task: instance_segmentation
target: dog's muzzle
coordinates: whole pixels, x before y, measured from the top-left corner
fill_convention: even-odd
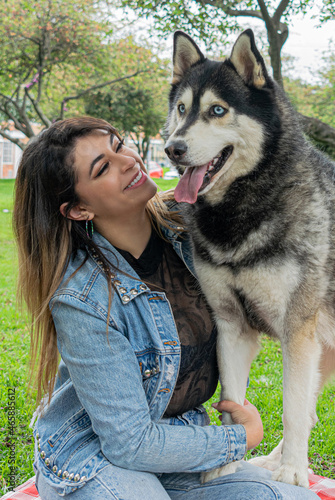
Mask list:
[[[188,149],[187,144],[183,141],[174,141],[169,144],[169,141],[165,149],[165,152],[170,160],[175,163],[177,163],[181,161],[184,157]]]

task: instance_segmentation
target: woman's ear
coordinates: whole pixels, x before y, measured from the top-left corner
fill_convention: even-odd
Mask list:
[[[60,206],[60,211],[63,216],[69,219],[77,221],[84,220],[92,220],[94,216],[94,213],[90,212],[86,209],[84,207],[80,207],[80,205],[76,205],[74,208],[73,206],[67,214],[66,211],[68,205],[67,201]]]

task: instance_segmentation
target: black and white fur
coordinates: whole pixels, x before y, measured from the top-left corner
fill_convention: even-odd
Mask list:
[[[192,238],[196,270],[203,290],[214,312],[218,330],[218,359],[223,398],[243,404],[250,365],[258,350],[259,333],[263,332],[280,339],[283,353],[284,386],[283,391],[284,439],[270,456],[258,459],[258,464],[273,469],[273,479],[308,487],[308,437],[316,419],[316,400],[318,392],[335,367],[335,289],[334,164],[309,144],[301,132],[297,116],[280,87],[269,77],[263,60],[256,47],[252,30],[247,30],[239,36],[228,59],[223,62],[208,60],[189,36],[182,32],[175,32],[173,62],[174,66],[168,118],[166,128],[166,152],[181,174],[192,176],[199,169],[206,174],[197,193],[193,188],[194,201],[182,203],[183,214]],[[225,473],[220,469],[206,474],[205,481]],[[176,191],[181,203],[188,184]],[[224,415],[224,423],[231,423],[229,415]]]

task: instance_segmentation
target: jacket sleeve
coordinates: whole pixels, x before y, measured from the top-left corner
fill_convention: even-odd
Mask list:
[[[151,420],[147,401],[142,382],[142,378],[136,356],[127,338],[115,328],[109,326],[107,335],[106,322],[92,306],[90,313],[86,304],[77,297],[67,295],[65,300],[58,296],[53,311],[60,353],[68,369],[78,397],[91,419],[93,430],[99,437],[103,454],[114,465],[135,470],[155,472],[193,472],[213,469],[233,461],[242,459],[246,451],[246,435],[243,425],[221,426],[212,425],[203,427],[195,425],[181,426],[168,425],[156,423]]]

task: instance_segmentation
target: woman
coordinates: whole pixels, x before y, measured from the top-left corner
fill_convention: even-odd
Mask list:
[[[57,122],[39,136],[24,152],[17,176],[14,224],[19,249],[20,267],[20,289],[32,315],[32,360],[38,360],[37,380],[40,394],[49,392],[48,401],[44,400],[37,411],[38,418],[34,429],[36,458],[34,466],[38,490],[43,500],[60,498],[87,499],[160,500],[167,499],[312,498],[313,494],[300,488],[272,482],[267,471],[245,464],[240,471],[201,485],[201,473],[243,458],[246,450],[256,446],[262,438],[262,426],[257,409],[248,402],[243,406],[230,402],[219,402],[217,410],[231,412],[235,426],[211,426],[202,404],[213,395],[218,379],[215,355],[215,331],[208,308],[193,276],[191,253],[177,213],[156,195],[156,186],[148,176],[138,154],[125,146],[116,130],[105,121],[91,118],[79,118]]]

